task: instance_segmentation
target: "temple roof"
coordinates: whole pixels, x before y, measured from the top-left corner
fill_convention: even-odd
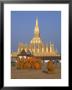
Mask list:
[[[31,52],[28,50],[26,53],[25,50],[21,50],[23,51],[19,54],[17,55],[20,56],[32,56]]]

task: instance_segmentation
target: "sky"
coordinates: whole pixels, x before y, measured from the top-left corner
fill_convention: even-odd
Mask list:
[[[28,44],[31,40],[33,38],[35,25],[36,19],[37,16],[38,20],[40,32],[40,34],[41,38],[45,44],[50,43],[50,40],[53,44],[54,42],[55,48],[59,51],[57,52],[61,53],[61,12],[59,11],[11,11],[11,51],[16,51],[20,42],[23,43],[24,43]]]

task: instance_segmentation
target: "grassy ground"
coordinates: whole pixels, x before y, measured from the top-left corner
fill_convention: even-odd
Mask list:
[[[61,77],[61,68],[60,64],[57,65],[56,72],[48,73],[50,72],[44,72],[44,70],[42,69],[38,70],[30,69],[16,69],[15,65],[13,64],[12,63],[11,70],[11,78],[14,79],[60,79]]]

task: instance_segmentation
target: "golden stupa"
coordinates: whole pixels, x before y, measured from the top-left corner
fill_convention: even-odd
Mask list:
[[[18,54],[23,50],[28,51],[26,50],[30,50],[30,53],[31,51],[33,55],[38,56],[60,56],[60,55],[55,48],[53,43],[50,42],[49,44],[44,44],[42,40],[41,40],[39,27],[38,22],[38,18],[36,18],[36,22],[34,30],[34,35],[32,39],[29,44],[20,43],[18,46],[18,48],[16,52],[12,52],[12,56],[16,56]]]

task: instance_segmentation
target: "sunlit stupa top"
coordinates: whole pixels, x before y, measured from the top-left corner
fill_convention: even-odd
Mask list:
[[[40,37],[39,27],[38,22],[38,18],[36,18],[36,22],[34,32],[34,37]]]
[[[34,36],[31,41],[30,43],[34,44],[38,43],[42,43],[42,41],[40,37],[40,32],[38,22],[38,18],[36,16],[36,21],[34,31]]]

